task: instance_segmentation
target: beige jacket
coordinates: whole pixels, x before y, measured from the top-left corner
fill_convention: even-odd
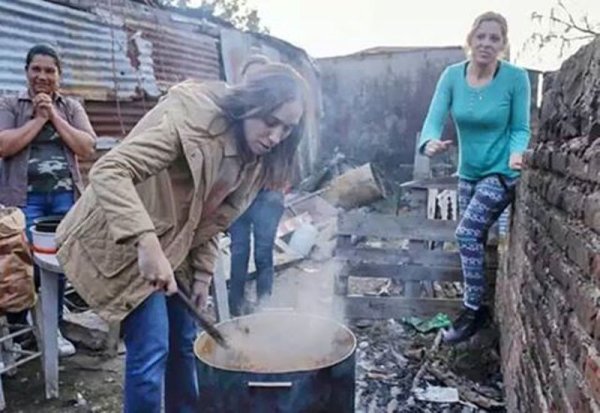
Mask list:
[[[232,131],[224,132],[227,126],[223,120],[213,121],[220,112],[213,99],[227,89],[223,83],[197,83],[188,81],[173,87],[165,98],[143,118],[123,141],[94,165],[90,174],[90,184],[80,199],[64,219],[57,231],[58,257],[68,278],[85,301],[108,321],[120,321],[147,298],[155,290],[139,275],[136,242],[141,233],[155,231],[179,281],[190,289],[194,271],[212,274],[218,249],[218,234],[228,228],[231,222],[245,210],[263,183],[261,163],[258,158],[243,161]]]

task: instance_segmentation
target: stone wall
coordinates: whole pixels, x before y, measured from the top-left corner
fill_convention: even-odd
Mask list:
[[[501,346],[508,412],[600,412],[600,38],[564,63],[561,70],[546,76],[539,128],[526,159],[527,167],[518,191],[504,269],[497,282],[497,315],[502,335]]]

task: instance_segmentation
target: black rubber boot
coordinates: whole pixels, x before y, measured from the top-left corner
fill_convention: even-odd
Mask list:
[[[488,308],[483,306],[479,309],[475,310],[465,307],[461,313],[450,328],[443,331],[443,342],[450,344],[454,344],[468,340],[472,336],[483,327],[488,317]]]

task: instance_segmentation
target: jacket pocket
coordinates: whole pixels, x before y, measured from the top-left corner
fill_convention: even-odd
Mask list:
[[[93,237],[80,238],[80,244],[82,249],[94,267],[104,276],[108,278],[112,278],[123,271],[127,267],[138,257],[135,245],[116,245],[113,240]]]
[[[103,229],[93,234],[81,236],[79,242],[84,253],[95,268],[106,278],[112,278],[123,272],[127,267],[131,266],[133,262],[137,260],[137,248],[134,243],[116,244],[111,238],[105,225]],[[167,232],[173,226],[163,223],[155,224],[156,232],[159,237]]]

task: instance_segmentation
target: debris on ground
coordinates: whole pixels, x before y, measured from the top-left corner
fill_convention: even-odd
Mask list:
[[[417,388],[414,393],[416,399],[420,401],[428,402],[443,403],[456,403],[460,402],[458,390],[452,387],[444,387],[428,385],[426,388]]]
[[[402,318],[403,322],[411,326],[421,333],[427,333],[448,327],[451,325],[451,321],[447,314],[439,313],[431,318],[427,319],[423,319],[415,316]]]

